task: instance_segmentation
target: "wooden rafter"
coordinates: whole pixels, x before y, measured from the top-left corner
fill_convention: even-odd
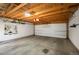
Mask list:
[[[9,12],[6,14],[6,16],[9,15],[19,9],[26,5],[27,4],[20,4],[20,5],[14,8]]]
[[[51,11],[56,11],[56,10],[64,8],[65,7],[60,5],[57,7],[51,8],[43,10],[44,11],[37,12],[37,15],[45,13]],[[33,10],[40,9],[41,8],[42,10],[42,7],[45,8],[45,4],[42,4],[42,6],[40,5],[36,6],[38,7],[32,8],[30,10],[26,10],[30,12]],[[23,15],[24,12],[21,12],[19,13],[12,17],[17,17],[21,15]],[[65,9],[69,7],[71,5],[64,5],[66,6]],[[33,16],[35,16],[34,14]],[[22,16],[22,18],[23,18],[23,17]]]
[[[5,13],[7,13],[13,8],[14,4],[10,4],[10,5],[6,11]]]
[[[24,11],[22,12],[20,12],[13,16],[13,17],[17,17],[23,15],[26,9],[27,8],[23,7]],[[35,6],[30,9],[28,9],[29,12],[33,10],[34,9],[42,7],[41,6],[41,4],[39,4]]]
[[[70,12],[74,10],[74,8],[70,8],[72,9],[61,10],[54,12],[44,14],[31,17],[27,17],[27,18],[32,19],[36,17],[39,17],[37,18],[41,17],[45,17],[45,16],[57,14],[66,12]]]
[[[54,22],[58,23],[65,22],[66,23],[70,16],[71,15],[72,15],[74,11],[79,7],[76,6],[79,6],[79,4],[73,4],[75,3],[71,4],[55,4],[51,3],[53,4],[46,3],[48,4],[42,3],[44,4],[39,3],[41,4],[29,4],[31,3],[27,4],[28,5],[21,3],[23,4],[18,3],[20,4],[18,4],[14,3],[10,4],[7,6],[5,6],[9,8],[7,8],[1,7],[5,9],[2,9],[2,11],[0,11],[0,16],[2,16],[14,19],[17,20],[15,19],[20,19],[34,23],[52,23],[50,22],[56,23]],[[28,17],[24,15],[25,11],[26,11],[32,14],[32,15]],[[40,21],[34,22],[34,18],[35,20],[36,18],[40,19]]]
[[[54,12],[55,13],[56,12],[59,10],[60,12],[63,8],[63,11],[65,9],[69,10],[67,9],[69,6],[68,4],[67,6],[63,6],[52,8],[46,9],[42,11],[38,12],[36,12],[38,13],[30,17],[26,17],[28,18],[32,18],[30,19],[37,17],[41,15],[45,15],[43,14],[46,13],[50,11],[53,11],[50,13],[48,13],[48,15],[53,13]],[[22,16],[21,19],[23,18],[27,18],[24,16]],[[19,13],[18,15],[20,15]],[[64,7],[65,7],[65,8],[64,9]],[[22,14],[22,13],[21,12],[21,14]],[[57,10],[57,11],[56,11],[56,10]]]

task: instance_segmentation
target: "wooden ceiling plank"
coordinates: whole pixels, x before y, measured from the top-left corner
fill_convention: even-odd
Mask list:
[[[15,12],[10,15],[7,15],[11,17],[12,17],[21,12],[23,11],[21,9]]]
[[[72,11],[74,8],[69,9],[63,10],[62,10],[54,12],[44,14],[32,17],[28,17],[26,18],[32,19],[38,17],[39,18],[40,17],[44,17],[52,14],[53,15],[61,13],[68,12]]]
[[[65,8],[65,9],[68,8],[70,5],[64,5],[64,6],[61,6],[62,5],[59,6],[54,8],[51,8],[46,10],[46,9],[43,11],[38,12],[38,16],[39,14],[46,13],[46,12],[52,11],[54,9],[55,10],[55,9],[57,10],[62,8]],[[28,10],[28,11],[31,11],[35,9],[41,8],[42,6],[40,5],[40,7],[39,7],[39,5],[36,8],[31,8],[31,10]],[[21,13],[12,17],[14,17],[22,15],[24,12]],[[43,6],[45,6],[45,4]],[[73,4],[72,4],[73,5]],[[57,8],[57,9],[56,8]],[[35,16],[35,15],[34,16]]]
[[[57,17],[60,16],[58,17],[63,16],[61,17],[66,16],[64,17],[71,15],[73,13],[67,12],[63,13],[62,13],[51,15],[53,14],[46,16],[48,17],[39,17],[42,18],[50,18]]]
[[[44,13],[54,10],[51,8],[40,12],[38,12],[38,15]],[[23,15],[24,12],[20,13],[19,15],[19,12],[17,16],[20,16]],[[58,7],[57,10],[63,8],[65,7],[60,7],[62,8]],[[27,18],[23,16],[22,18],[21,16],[21,20],[23,18]],[[64,8],[68,8],[69,5],[68,5]],[[56,6],[54,9],[55,11]],[[15,17],[16,17],[16,16],[12,16]],[[34,16],[36,16],[35,14]],[[32,15],[32,17],[33,17],[33,16]]]
[[[20,4],[20,5],[14,8],[9,12],[6,14],[6,16],[9,15],[19,9],[26,5],[27,4]]]
[[[24,14],[24,10],[23,12],[19,12],[19,13],[13,16],[14,17],[18,17]]]
[[[31,17],[35,16],[45,13],[50,11],[54,11],[58,10],[56,11],[63,9],[65,7],[63,6],[57,6],[59,7],[55,7],[47,9],[46,8],[42,11],[36,13]],[[66,9],[68,6],[65,6]],[[39,8],[34,8],[34,9],[38,9]],[[40,7],[38,6],[40,8],[41,8],[41,4]],[[33,10],[32,8],[31,10]],[[45,5],[44,4],[44,6],[45,6]],[[28,11],[29,11],[29,10],[28,9]]]
[[[16,4],[16,6],[12,5],[16,8],[14,8],[12,6],[9,6],[9,8],[7,9],[7,11],[5,10],[6,11],[6,14],[5,14],[5,12],[2,12],[2,15],[6,17],[14,18],[16,20],[16,19],[22,19],[30,22],[34,22],[34,20],[33,19],[39,18],[40,20],[39,22],[35,22],[35,23],[51,23],[52,21],[54,23],[66,22],[67,20],[70,16],[69,15],[70,15],[70,13],[72,13],[73,12],[74,8],[77,8],[76,6],[78,5],[69,4],[69,5],[67,4],[67,5],[65,4],[65,5],[60,5],[59,3],[58,6],[57,5],[56,6],[54,4],[41,4],[37,6],[36,4],[36,7],[33,8],[28,8],[30,5],[25,6],[26,4],[24,5],[23,4]],[[33,16],[27,17],[24,16],[24,13],[26,10],[34,15]],[[66,14],[66,12],[69,13],[69,14]],[[46,8],[45,6],[47,6]],[[22,11],[20,11],[21,9]],[[33,11],[34,13],[32,13]],[[36,15],[35,13],[37,13]],[[63,15],[60,15],[63,14]],[[61,6],[59,7],[59,6]],[[52,5],[52,6],[51,6]],[[54,6],[53,5],[54,5]],[[72,6],[71,6],[72,5]],[[53,7],[52,7],[53,6]],[[25,9],[25,10],[24,10]],[[19,11],[19,12],[18,11]],[[5,14],[5,15],[4,15]],[[6,16],[5,15],[6,15]],[[58,15],[58,16],[57,16]]]
[[[12,3],[8,8],[5,13],[9,12],[13,7],[15,5]]]
[[[23,15],[24,10],[20,9],[18,10],[14,13],[13,13],[10,15],[8,16],[13,17],[17,15],[17,14],[22,13]],[[22,8],[23,8],[23,7],[22,6]]]
[[[48,8],[42,11],[38,12],[38,15],[44,13],[54,10],[53,11],[66,7],[64,8],[68,8],[69,5],[65,5],[65,6],[60,5],[60,6],[52,8],[49,8],[48,10]],[[38,7],[32,8],[29,10],[27,11],[32,11],[46,6],[46,4],[44,4],[40,5],[36,6]],[[20,13],[12,17],[16,17],[21,15],[25,12],[21,12],[23,13]],[[35,15],[34,14],[34,16],[35,16]]]
[[[15,16],[15,13],[13,17],[15,17],[15,18],[21,15],[23,15],[26,10],[27,9],[29,8],[22,7],[22,9],[25,11],[17,13]],[[32,7],[35,8],[38,6],[40,6],[40,4],[36,4],[36,6],[35,5]],[[32,8],[30,9],[29,10],[33,9]]]
[[[66,12],[66,11],[69,11],[75,8],[71,8],[70,10],[68,9],[65,10],[65,11],[62,11],[60,7],[60,10],[57,9],[57,12],[56,11],[54,12],[52,10],[54,10],[54,9],[51,8],[52,9],[45,10],[37,13],[39,13],[38,15],[34,15],[30,17],[27,17],[27,18],[30,18],[32,19],[35,18],[39,16],[39,17],[46,16],[50,14],[51,15],[51,14],[56,14],[57,13],[57,14],[61,12]],[[44,14],[42,15],[42,13],[45,13],[50,11],[52,11],[51,13],[48,13],[46,15]],[[23,16],[23,17],[20,18],[26,18],[26,17]],[[41,14],[40,16],[39,14]],[[60,11],[58,12],[58,11]],[[56,9],[55,10],[56,10]],[[56,12],[56,13],[55,12]]]

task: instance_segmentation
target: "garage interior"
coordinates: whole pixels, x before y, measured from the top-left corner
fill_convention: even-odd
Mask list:
[[[0,55],[78,55],[79,53],[79,22],[79,4],[77,3],[0,3]]]

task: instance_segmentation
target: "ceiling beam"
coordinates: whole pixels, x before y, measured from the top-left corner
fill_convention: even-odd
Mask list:
[[[71,17],[69,16],[73,13],[62,13],[60,14],[50,15],[46,17],[41,17],[38,19],[48,19],[48,20],[53,19],[51,20],[56,19],[62,18],[60,19],[65,18]],[[50,18],[51,19],[49,19],[49,18]]]
[[[6,14],[6,16],[7,16],[19,9],[26,5],[27,4],[20,4],[20,5],[12,9],[11,11]]]
[[[35,7],[40,6],[40,4],[36,4],[33,6],[29,6],[32,7],[28,9],[27,6],[23,7],[22,6],[22,10],[21,8],[22,12],[17,13],[13,13],[9,16],[16,18],[18,16],[19,16],[23,15],[26,10],[31,10],[33,8],[37,8]],[[28,5],[28,4],[27,3],[27,5]]]
[[[11,4],[10,5],[7,9],[5,13],[5,14],[11,10],[13,8],[14,4],[13,3]]]
[[[76,9],[72,8],[70,9],[61,10],[54,12],[52,12],[44,14],[31,17],[28,17],[26,18],[33,19],[37,17],[39,18],[40,17],[44,17],[49,15],[53,15],[66,12],[71,12]]]
[[[45,13],[51,11],[55,11],[61,9],[65,8],[63,7],[67,8],[69,8],[67,7],[71,5],[66,5],[62,6],[64,5],[58,5],[57,7],[49,8],[44,7],[47,5],[45,4],[41,4],[37,6],[26,11],[32,12],[31,11],[40,9],[41,7],[41,9],[44,8],[46,9],[43,9],[43,11],[37,12],[37,15]],[[17,17],[24,14],[24,12],[21,12],[17,14],[12,17]],[[52,7],[54,5],[50,6]],[[23,8],[24,8],[24,7],[23,6]],[[35,15],[34,14],[34,16],[35,16]]]
[[[63,9],[65,7],[65,9],[69,8],[67,7],[71,5],[67,5],[65,6],[64,7],[62,6],[54,8],[50,8],[48,9],[37,13],[37,15],[33,15],[32,18],[44,13],[54,10],[53,11],[57,8],[57,11],[59,8],[60,10]],[[23,12],[19,12],[19,13],[11,17],[18,18],[19,16],[19,19],[28,18],[24,16],[24,10]],[[29,18],[31,18],[30,16]],[[61,7],[62,8],[60,8],[60,7]],[[34,9],[35,9],[35,8],[34,7]],[[31,8],[31,10],[32,10],[32,9]]]
[[[24,17],[26,16],[21,17],[21,19],[24,18],[31,18],[32,19],[38,17],[38,16],[41,17],[40,15],[46,15],[43,13],[47,13],[48,15],[54,13],[55,15],[56,11],[58,13],[63,11],[61,10],[68,10],[69,5],[65,6],[63,6],[52,8],[46,9],[42,11],[41,11],[34,15],[29,17]],[[73,6],[72,8],[74,9]],[[51,12],[51,13],[50,14],[50,12]]]
[[[21,17],[21,19],[24,18],[29,18],[34,17],[41,14],[51,11],[61,10],[59,9],[64,8],[62,6],[60,7],[58,7],[46,9],[42,11],[38,12],[34,15],[30,17],[24,17],[26,16]],[[17,14],[19,15],[23,14],[21,13],[22,14]]]

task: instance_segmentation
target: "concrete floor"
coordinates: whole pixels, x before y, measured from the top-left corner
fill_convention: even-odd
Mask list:
[[[76,54],[74,55],[79,54],[79,52],[73,45],[70,41],[66,39],[54,38],[49,37],[35,36],[31,36],[29,37],[23,38],[12,41],[8,41],[2,42],[0,44],[0,55],[71,55]]]

